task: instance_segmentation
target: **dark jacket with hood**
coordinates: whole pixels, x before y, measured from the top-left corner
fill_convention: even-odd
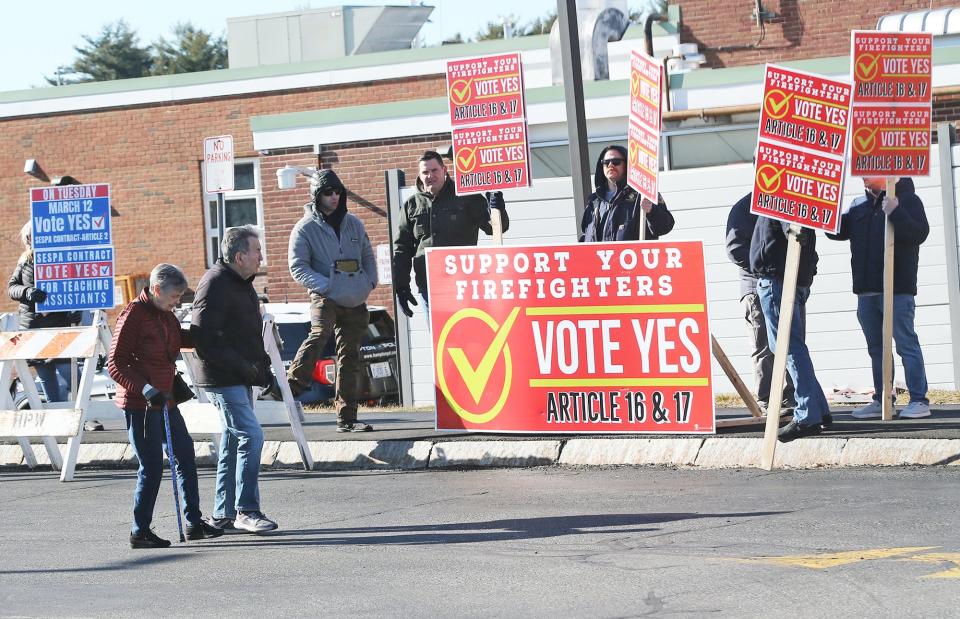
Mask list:
[[[757,220],[752,236],[750,248],[750,271],[758,277],[780,280],[784,279],[787,248],[787,233],[791,224],[760,215]],[[810,287],[817,270],[818,256],[816,252],[816,235],[812,229],[802,228],[800,237],[801,247],[797,279],[797,287]]]
[[[264,346],[262,332],[263,325],[259,298],[252,284],[255,276],[244,279],[221,259],[201,277],[196,291],[192,312],[190,334],[201,362],[196,377],[197,384],[202,387],[220,387],[265,384],[261,377],[265,376],[269,362]]]
[[[753,233],[759,216],[750,212],[752,194],[748,193],[733,206],[729,212],[726,228],[726,248],[729,259],[739,267],[741,286],[741,298],[756,291],[756,284],[757,278],[750,270],[750,250]]]
[[[8,282],[8,294],[11,300],[19,302],[19,325],[21,329],[48,328],[57,328],[70,326],[78,324],[80,320],[80,312],[52,312],[40,313],[36,311],[36,303],[28,300],[29,293],[35,289],[34,272],[35,268],[32,250],[21,257]]]
[[[855,200],[848,211],[842,216],[839,234],[826,236],[835,240],[850,240],[853,293],[883,293],[883,276],[885,229],[885,218],[881,205],[886,191],[876,196],[869,192]],[[919,254],[919,247],[926,239],[929,233],[929,226],[922,202],[915,192],[912,178],[901,178],[896,185],[895,191],[899,205],[888,216],[895,232],[894,265],[894,293],[916,295]]]
[[[354,308],[365,303],[370,293],[377,285],[377,269],[375,256],[365,228],[359,218],[347,212],[347,202],[346,191],[337,175],[331,170],[320,170],[313,184],[313,201],[304,206],[304,215],[292,230],[288,247],[288,264],[292,277],[314,295],[330,300],[343,307]],[[317,205],[320,192],[329,187],[340,188],[339,202],[336,209],[326,216]],[[357,265],[357,269],[343,267],[342,259]]]
[[[590,195],[582,218],[580,242],[589,242],[639,240],[639,225],[641,209],[638,193],[627,185],[626,175],[618,185],[617,192],[609,203],[605,200],[608,184],[604,171],[602,162],[605,154],[615,150],[626,161],[628,157],[627,150],[619,146],[608,146],[601,154],[597,161],[594,180],[595,192]],[[646,215],[646,232],[644,240],[656,240],[670,232],[674,226],[674,217],[669,211],[662,197],[658,193],[658,201]]]
[[[413,266],[416,284],[423,295],[427,295],[427,287],[425,253],[428,247],[477,246],[480,229],[489,235],[493,234],[490,218],[490,212],[487,199],[481,194],[456,196],[453,180],[448,177],[436,197],[427,191],[418,177],[417,182],[418,192],[406,200],[401,209],[398,233],[394,243],[392,274],[395,290],[410,289],[410,271]],[[501,212],[502,232],[509,230],[509,218],[504,208]]]

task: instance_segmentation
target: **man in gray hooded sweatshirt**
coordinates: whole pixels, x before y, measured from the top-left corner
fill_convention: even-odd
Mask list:
[[[337,432],[360,432],[373,430],[371,426],[357,421],[357,403],[361,379],[360,344],[368,327],[369,317],[365,301],[378,283],[376,261],[369,238],[360,219],[347,212],[346,191],[340,180],[331,169],[320,170],[311,177],[311,202],[304,206],[305,215],[292,229],[288,251],[289,269],[295,280],[309,290],[311,302],[311,328],[308,336],[301,345],[288,371],[289,385],[295,396],[311,386],[313,369],[331,335],[336,333],[337,369],[336,390]]]

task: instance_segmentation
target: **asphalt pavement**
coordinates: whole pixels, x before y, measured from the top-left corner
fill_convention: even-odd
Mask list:
[[[496,470],[320,473],[285,471],[264,473],[260,483],[264,511],[279,522],[280,530],[265,536],[236,534],[155,551],[129,549],[126,543],[135,477],[132,471],[88,472],[71,484],[61,484],[51,472],[0,472],[0,617],[370,616],[570,617],[937,617],[956,616],[960,600],[959,469],[955,467],[786,471],[552,467]],[[169,483],[165,478],[156,507],[155,528],[160,535],[176,539]],[[201,472],[203,507],[212,504],[212,471]]]

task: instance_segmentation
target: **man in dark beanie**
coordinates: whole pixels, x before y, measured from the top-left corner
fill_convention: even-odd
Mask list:
[[[311,178],[311,202],[304,205],[304,215],[291,232],[288,251],[289,268],[294,279],[310,291],[311,309],[311,327],[309,335],[302,343],[288,371],[289,386],[296,396],[310,387],[314,368],[330,337],[336,333],[337,369],[336,388],[337,432],[369,432],[373,427],[357,421],[357,408],[362,370],[360,359],[360,344],[368,327],[369,317],[366,300],[378,283],[376,261],[369,238],[360,219],[347,212],[346,189],[333,170],[318,170]]]

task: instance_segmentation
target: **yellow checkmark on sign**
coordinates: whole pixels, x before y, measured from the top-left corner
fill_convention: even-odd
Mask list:
[[[469,100],[472,80],[461,80],[454,81],[450,88],[450,93],[454,103],[457,105],[462,105]]]
[[[857,59],[856,68],[857,78],[863,81],[873,81],[877,76],[879,72],[879,56],[875,56],[870,54],[864,54]]]
[[[765,109],[769,115],[777,119],[784,117],[789,110],[789,101],[793,98],[793,94],[787,95],[783,90],[771,90],[767,95],[764,102]]]
[[[872,129],[872,130],[866,127],[861,127],[856,132],[854,136],[854,140],[857,147],[857,152],[862,153],[868,153],[873,150],[875,141],[875,136],[879,128]]]
[[[640,84],[641,78],[639,72],[635,71],[631,75],[631,96],[635,97],[639,96]]]
[[[461,348],[449,348],[449,354],[469,391],[474,403],[478,404],[497,360],[500,356],[515,321],[521,308],[517,307],[512,310],[503,324],[496,329],[494,339],[488,347],[476,368],[472,365]]]
[[[475,166],[477,161],[476,152],[474,149],[466,148],[466,147],[459,150],[457,154],[458,171],[463,172],[471,172]]]
[[[780,181],[782,176],[785,171],[785,168],[779,170],[774,166],[770,164],[765,164],[759,168],[758,167],[756,180],[761,190],[766,193],[775,193],[779,190],[781,182]]]

